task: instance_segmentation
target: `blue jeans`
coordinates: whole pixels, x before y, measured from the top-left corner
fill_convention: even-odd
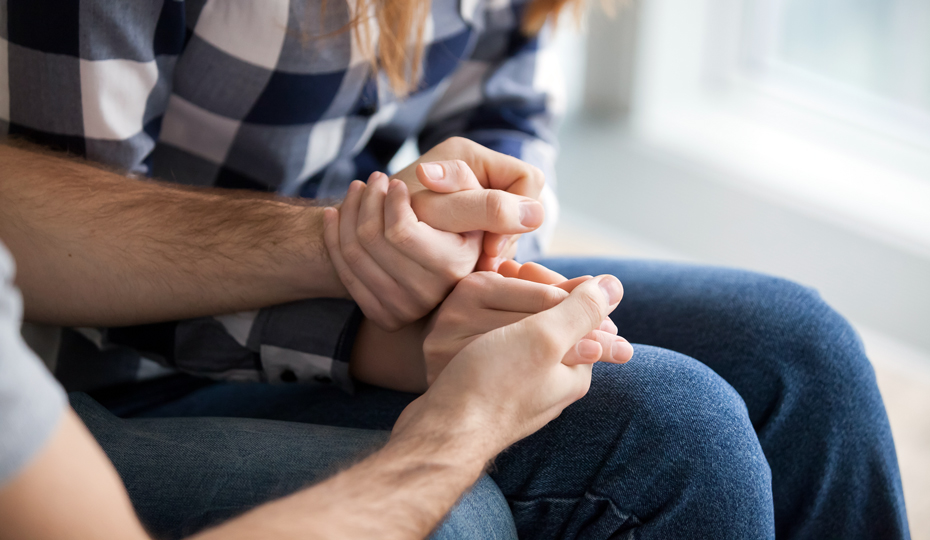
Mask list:
[[[871,366],[853,329],[813,291],[782,279],[736,270],[646,261],[561,259],[541,262],[567,276],[609,273],[623,281],[626,296],[611,317],[637,351],[628,365],[596,364],[590,393],[541,430],[498,456],[489,474],[506,498],[521,538],[715,538],[867,539],[909,537],[899,473],[888,421]],[[413,395],[364,386],[352,397],[328,387],[216,383],[143,406],[114,402],[111,408],[172,424],[223,422],[205,417],[257,418],[281,431],[282,437],[308,429],[305,425],[387,430]],[[278,462],[291,451],[287,445],[255,448],[241,441],[249,455],[236,455],[235,466],[214,471],[212,463],[175,464],[198,490],[210,491],[234,481],[228,471],[249,470],[248,478],[281,477]],[[154,496],[133,489],[133,479],[125,477],[133,498]],[[92,429],[104,441],[108,428]],[[121,442],[102,443],[108,453]]]

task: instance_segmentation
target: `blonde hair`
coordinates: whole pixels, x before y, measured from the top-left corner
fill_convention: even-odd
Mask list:
[[[346,27],[351,30],[360,50],[369,58],[373,69],[383,71],[394,93],[400,96],[405,96],[416,89],[422,75],[422,63],[425,46],[424,31],[432,0],[355,0],[353,18]],[[574,3],[575,16],[580,16],[584,3],[580,0],[531,0],[525,9],[521,23],[521,31],[528,36],[536,35],[548,21],[556,22],[561,12],[568,4]],[[376,41],[369,22],[372,17],[377,21],[378,36]],[[377,40],[377,53],[374,49]]]

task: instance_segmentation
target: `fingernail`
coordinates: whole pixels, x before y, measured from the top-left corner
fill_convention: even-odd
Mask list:
[[[508,237],[504,237],[500,242],[497,247],[497,252],[498,254],[502,254],[506,243],[507,243],[508,239]]]
[[[576,352],[583,358],[594,360],[599,359],[602,351],[600,346],[597,342],[585,339],[580,341],[576,345]]]
[[[634,352],[632,345],[626,341],[617,339],[614,342],[611,347],[611,356],[614,361],[621,362],[626,362],[631,358]]]
[[[423,171],[427,178],[434,181],[438,181],[443,179],[445,175],[443,167],[441,165],[434,163],[423,163],[421,165]]]
[[[606,276],[599,281],[598,285],[601,289],[610,306],[621,301],[623,291],[622,286],[618,279],[612,276]]]
[[[528,227],[537,227],[542,224],[544,217],[544,210],[541,204],[535,201],[525,201],[520,203],[519,210],[519,217],[521,225]]]

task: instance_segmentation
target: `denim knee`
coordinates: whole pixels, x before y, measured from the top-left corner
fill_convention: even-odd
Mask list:
[[[522,538],[604,538],[636,531],[639,537],[724,538],[769,538],[774,534],[770,471],[740,396],[710,369],[689,357],[664,349],[636,344],[634,358],[625,365],[595,364],[590,392],[540,431],[498,458],[499,470],[492,473],[509,499]]]
[[[516,527],[507,501],[497,485],[489,476],[483,475],[471,489],[465,493],[443,522],[429,539],[434,540],[517,540]]]
[[[740,311],[740,316],[745,317],[750,328],[768,330],[764,336],[755,336],[766,345],[793,352],[797,361],[794,368],[810,376],[826,375],[830,377],[838,375],[871,378],[872,369],[865,356],[860,338],[849,323],[823,300],[816,290],[785,279],[764,276],[761,280],[754,281],[754,292]]]
[[[815,290],[784,279],[757,276],[753,281],[753,294],[747,294],[743,304],[739,307],[737,316],[742,319],[741,332],[755,342],[751,352],[754,361],[767,364],[767,369],[774,372],[781,384],[779,402],[769,406],[783,409],[802,408],[817,417],[843,423],[870,411],[884,412],[873,369],[856,332],[846,320],[826,303]]]
[[[761,523],[768,523],[771,506],[771,473],[741,397],[727,382],[700,362],[675,352],[636,344],[636,352],[630,363],[624,366],[605,365],[595,371],[591,406],[597,407],[610,400],[609,393],[621,396],[624,401],[615,405],[626,409],[631,420],[618,435],[641,446],[640,451],[651,450],[652,456],[637,455],[644,463],[637,466],[653,485],[683,490],[676,496],[695,498],[698,506],[711,505],[701,516],[688,518],[693,520],[710,519],[713,514],[722,511],[721,518],[730,513],[739,513]],[[621,369],[629,371],[622,378],[616,375]]]

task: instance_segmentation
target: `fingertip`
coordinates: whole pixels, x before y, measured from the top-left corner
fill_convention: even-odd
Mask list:
[[[617,338],[611,346],[611,357],[614,362],[620,364],[628,362],[634,354],[634,350],[631,344],[623,338]]]
[[[597,284],[602,293],[607,301],[608,305],[613,305],[617,304],[621,301],[623,294],[623,288],[621,282],[614,276],[605,274],[605,275],[599,277]]]
[[[581,284],[586,282],[592,278],[592,276],[581,276],[556,284],[555,286],[569,293],[571,293],[575,288]]]
[[[382,172],[376,171],[370,175],[367,186],[370,190],[377,193],[386,193],[389,182],[387,175]]]
[[[425,179],[432,182],[441,182],[445,176],[445,171],[441,163],[435,162],[426,162],[418,165],[417,170],[418,176],[422,176],[421,180]]]
[[[519,220],[522,225],[533,230],[539,227],[543,223],[545,216],[545,211],[543,205],[538,201],[528,199],[520,202],[519,207]]]
[[[513,260],[509,259],[501,262],[497,270],[499,274],[505,277],[512,278],[517,278],[519,275],[521,264]]]
[[[388,195],[397,196],[406,196],[407,192],[406,184],[402,181],[398,179],[393,179],[388,182],[387,191]]]
[[[540,264],[533,262],[528,262],[523,264],[520,270],[519,277],[524,280],[553,285],[565,282],[566,278],[560,274]]]

